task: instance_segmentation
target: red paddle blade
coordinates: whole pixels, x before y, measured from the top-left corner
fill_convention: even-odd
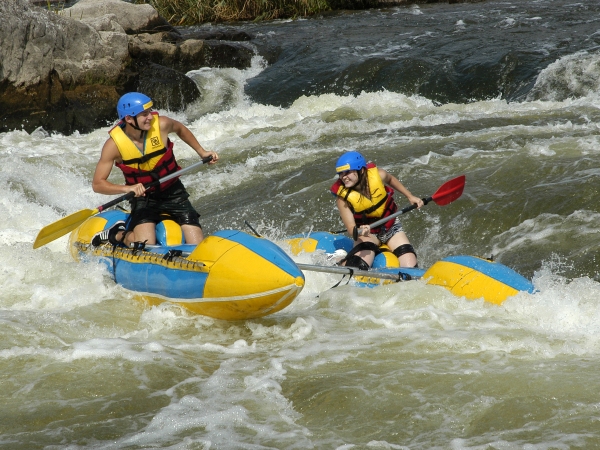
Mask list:
[[[448,204],[459,198],[462,194],[464,189],[466,176],[462,175],[449,181],[445,183],[433,194],[432,199],[437,205],[443,206]]]

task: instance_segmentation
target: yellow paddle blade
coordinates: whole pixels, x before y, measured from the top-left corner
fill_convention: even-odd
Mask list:
[[[34,249],[44,245],[62,236],[76,228],[88,218],[121,202],[133,198],[135,194],[132,190],[125,194],[93,210],[88,209],[79,211],[43,228],[39,233],[33,245]],[[182,175],[203,164],[210,162],[213,158],[212,155],[186,168],[175,172],[160,179],[145,185],[146,190],[150,188]]]
[[[89,209],[81,210],[42,228],[38,234],[34,242],[33,247],[35,249],[59,238],[63,236],[76,228],[88,218],[98,213],[98,209],[93,210]]]

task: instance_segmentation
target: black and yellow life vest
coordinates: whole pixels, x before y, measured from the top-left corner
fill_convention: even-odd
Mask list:
[[[143,151],[139,149],[124,132],[125,122],[121,121],[108,132],[116,144],[123,162],[114,164],[124,172],[126,185],[134,185],[138,183],[148,184],[181,169],[176,161],[173,151],[173,143],[167,139],[167,147],[163,143],[160,132],[159,117],[157,112],[152,112],[153,116],[150,129],[146,134]],[[178,177],[161,184],[158,190],[163,190],[176,182]]]
[[[331,188],[331,192],[347,201],[350,208],[353,213],[355,220],[357,226],[367,225],[392,214],[398,209],[393,199],[394,189],[385,185],[379,174],[375,163],[368,163],[366,174],[371,198],[368,198],[353,188],[347,189],[344,185],[342,181],[338,179]],[[394,218],[383,225],[383,229],[388,229],[394,224]],[[375,234],[381,231],[381,227],[370,230]]]

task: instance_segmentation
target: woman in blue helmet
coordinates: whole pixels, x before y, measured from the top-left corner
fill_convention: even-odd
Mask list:
[[[424,202],[414,195],[395,177],[371,162],[367,163],[363,156],[354,150],[341,155],[336,164],[336,171],[339,177],[330,190],[336,197],[336,203],[342,220],[349,234],[353,237],[355,227],[358,232],[358,237],[351,252],[342,260],[342,264],[367,270],[372,264],[381,244],[386,244],[398,258],[402,267],[417,267],[417,256],[404,231],[398,217],[392,219],[380,227],[371,229],[369,225],[396,212],[397,208],[393,198],[394,191],[398,191],[406,197],[411,204],[415,204],[420,208]]]
[[[169,133],[174,133],[197,152],[202,159],[212,155],[211,165],[219,160],[217,152],[205,151],[189,129],[179,122],[152,111],[152,100],[144,94],[133,92],[124,95],[118,100],[117,109],[120,122],[109,131],[109,137],[102,148],[101,155],[96,167],[92,183],[93,191],[108,195],[123,194],[134,192],[135,196],[131,201],[131,215],[127,224],[119,223],[95,236],[91,244],[98,245],[109,240],[114,245],[123,244],[127,246],[134,242],[156,243],[155,225],[167,216],[181,225],[186,243],[198,244],[204,237],[197,213],[188,199],[189,195],[181,181],[177,178],[172,179],[156,188],[146,191],[145,184],[166,176],[180,169],[173,153],[173,144],[168,137]],[[115,184],[107,180],[114,164],[121,169],[125,177],[125,185]]]

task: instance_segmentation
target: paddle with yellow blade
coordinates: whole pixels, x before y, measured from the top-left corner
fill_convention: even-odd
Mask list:
[[[134,192],[130,192],[126,194],[98,207],[94,210],[90,209],[81,210],[42,228],[38,234],[32,248],[36,249],[63,236],[76,228],[88,218],[101,212],[117,204],[134,197]],[[208,156],[200,161],[185,168],[145,185],[146,190],[150,189],[174,178],[179,177],[212,160],[212,156]]]
[[[443,184],[432,196],[422,199],[425,205],[432,201],[441,206],[447,205],[460,197],[463,192],[465,184],[466,175],[461,175]],[[402,209],[373,223],[369,224],[370,230],[388,222],[391,219],[417,208],[417,204],[412,204]],[[355,225],[353,232],[353,237],[355,241],[358,239],[358,229]]]

